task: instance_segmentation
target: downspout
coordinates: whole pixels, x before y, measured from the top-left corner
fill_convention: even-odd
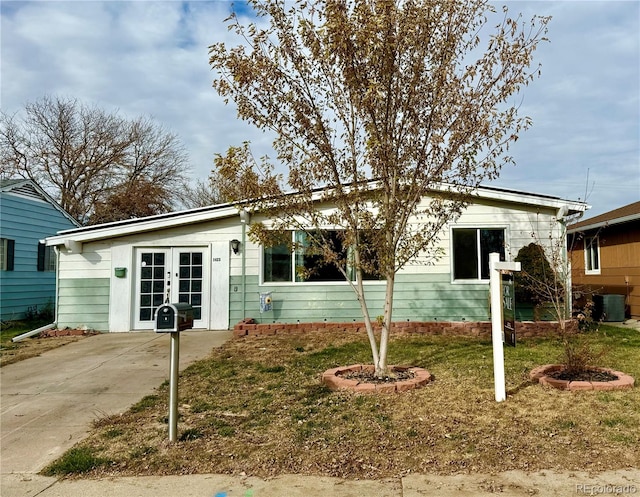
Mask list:
[[[567,246],[568,242],[568,236],[566,222],[570,208],[566,204],[557,209],[556,218],[560,225],[563,240],[562,251],[563,265],[566,269],[566,286],[567,284],[565,299],[565,318],[571,319],[571,311],[573,307],[572,274],[571,262],[568,257],[568,250]],[[584,210],[575,218],[575,222],[584,215]]]
[[[54,248],[56,255],[56,267],[55,290],[54,317],[54,322],[31,331],[22,334],[12,338],[12,342],[18,342],[22,340],[39,334],[50,329],[54,329],[57,325],[58,297],[59,299],[59,266],[60,254],[58,249],[55,246]]]
[[[242,279],[241,283],[242,303],[242,318],[245,319],[246,315],[246,281],[245,283],[246,275],[246,226],[250,220],[250,214],[243,208],[239,212],[242,232],[241,233],[241,275]]]
[[[12,338],[12,342],[17,342],[35,335],[37,335],[44,331],[55,328],[56,326],[56,322],[49,324],[22,334]]]

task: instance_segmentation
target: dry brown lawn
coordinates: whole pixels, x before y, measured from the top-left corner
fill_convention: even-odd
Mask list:
[[[67,336],[40,338],[38,337],[27,338],[21,341],[13,343],[10,339],[3,340],[0,346],[0,367],[15,363],[23,360],[38,356],[47,351],[82,339],[85,336]]]
[[[316,332],[305,335],[236,338],[181,373],[179,388],[179,443],[169,444],[167,431],[168,387],[166,383],[126,412],[98,419],[90,436],[47,469],[48,474],[130,475],[153,474],[225,473],[267,477],[287,473],[363,478],[399,477],[411,473],[495,472],[516,469],[531,471],[546,469],[599,471],[640,466],[640,389],[611,392],[562,392],[528,382],[528,372],[535,366],[555,361],[561,355],[558,343],[551,339],[522,340],[515,349],[505,349],[508,399],[501,404],[494,401],[491,341],[472,338],[396,336],[391,343],[390,363],[420,366],[435,374],[435,381],[424,388],[399,394],[368,395],[328,391],[320,382],[321,372],[334,366],[371,362],[365,336],[341,333]],[[640,379],[640,332],[604,326],[592,339],[609,349],[605,364]]]

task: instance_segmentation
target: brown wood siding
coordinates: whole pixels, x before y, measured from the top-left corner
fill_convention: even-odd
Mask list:
[[[600,251],[600,274],[585,274],[585,266],[583,236],[579,235],[569,235],[571,245],[571,238],[575,239],[571,253],[573,289],[584,287],[585,291],[601,294],[618,294],[626,296],[626,316],[636,319],[640,319],[640,220],[627,223],[610,226],[584,233],[584,237],[598,235]]]

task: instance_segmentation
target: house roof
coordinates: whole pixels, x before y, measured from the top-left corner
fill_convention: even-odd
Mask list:
[[[76,226],[80,226],[80,224],[68,213],[48,194],[32,180],[28,179],[0,179],[0,193],[9,193],[33,200],[45,202],[50,204]]]
[[[47,238],[47,245],[69,245],[70,241],[82,243],[175,227],[228,218],[236,217],[240,223],[239,213],[240,207],[236,204],[226,203],[199,208],[90,226],[62,231],[55,236]],[[558,210],[559,216],[565,216],[582,213],[590,207],[584,202],[567,200],[556,197],[494,187],[481,186],[475,190],[474,196],[479,199],[503,201],[508,203],[530,205]]]
[[[610,211],[594,217],[574,224],[568,227],[568,232],[572,233],[580,231],[585,231],[602,227],[620,224],[640,219],[640,201],[638,201]]]

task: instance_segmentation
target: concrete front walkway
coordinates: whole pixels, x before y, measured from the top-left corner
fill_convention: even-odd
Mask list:
[[[104,416],[122,412],[153,390],[169,377],[170,335],[150,332],[116,333],[96,335],[46,352],[39,356],[0,368],[1,403],[0,418],[0,470],[2,479],[0,490],[2,497],[37,495],[36,493],[25,493],[20,484],[39,471],[85,436],[93,420]],[[188,331],[180,334],[180,368],[182,369],[195,360],[207,356],[213,348],[222,345],[233,333],[226,331]]]

